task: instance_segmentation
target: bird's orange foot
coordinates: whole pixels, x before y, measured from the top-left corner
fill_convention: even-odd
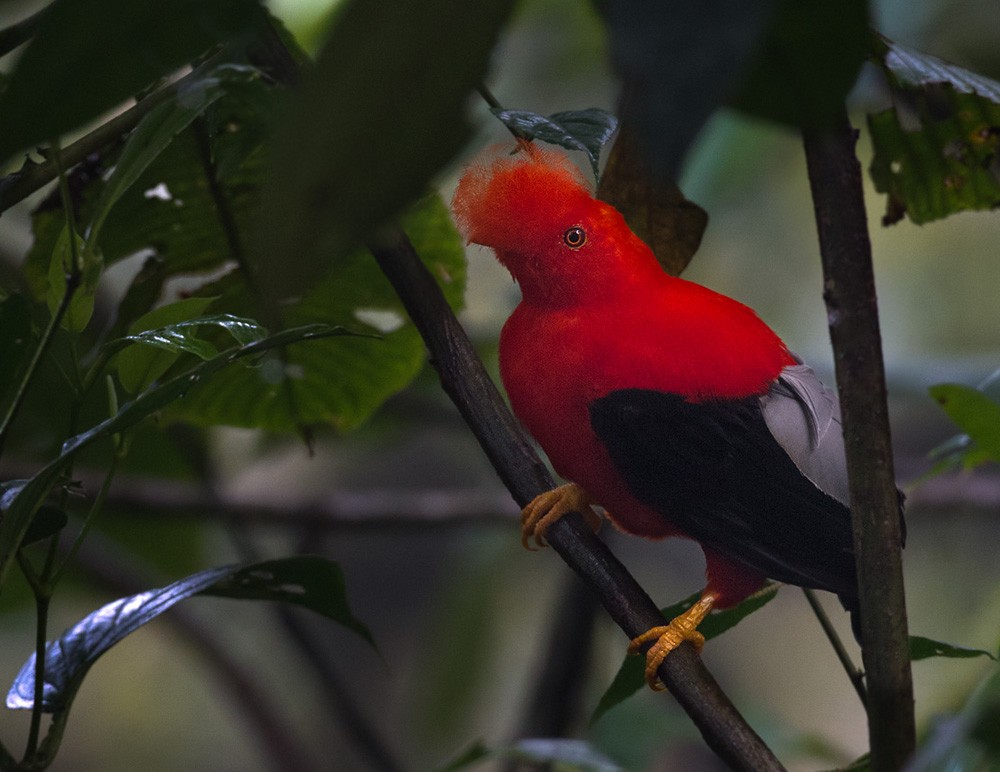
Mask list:
[[[655,641],[646,654],[645,680],[652,690],[659,691],[665,689],[657,674],[658,668],[668,654],[686,640],[690,641],[699,652],[704,644],[704,636],[696,628],[710,611],[716,599],[714,595],[705,594],[689,609],[672,620],[668,625],[654,627],[631,641],[628,654],[637,654],[645,644]]]
[[[534,498],[522,511],[522,545],[527,549],[532,550],[547,546],[544,537],[549,527],[569,512],[575,511],[580,513],[588,524],[595,532],[600,528],[601,518],[591,506],[595,503],[584,490],[573,482],[557,487]],[[531,546],[531,538],[537,546]]]

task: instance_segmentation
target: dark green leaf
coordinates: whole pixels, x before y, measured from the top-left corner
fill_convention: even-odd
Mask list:
[[[67,524],[67,518],[66,513],[55,507],[47,505],[42,505],[38,509],[34,518],[24,537],[23,544],[30,544],[49,537],[57,533]],[[8,510],[16,497],[28,481],[23,479],[3,481],[0,485],[0,518],[6,517]]]
[[[971,439],[975,444],[976,450],[980,451],[994,461],[1000,462],[1000,405],[977,389],[959,384],[938,384],[929,390],[930,395],[938,402],[948,415]]]
[[[30,306],[26,298],[20,294],[13,294],[0,301],[0,364],[0,405],[2,405],[6,392],[20,371],[20,365],[25,359],[32,341],[30,315]]]
[[[677,179],[681,163],[692,141],[713,112],[732,96],[751,63],[776,8],[777,0],[749,3],[742,0],[718,0],[712,3],[634,3],[612,0],[607,15],[613,64],[624,82],[626,99],[618,118],[633,124],[655,178]]]
[[[105,216],[99,236],[99,247],[108,266],[139,251],[154,251],[160,280],[177,274],[214,271],[233,258],[231,243],[221,225],[216,202],[207,184],[203,147],[193,125],[183,130],[156,156],[154,152],[179,124],[193,117],[192,111],[201,110],[208,133],[208,149],[217,162],[215,176],[241,235],[249,231],[263,178],[260,144],[277,92],[255,68],[227,66],[210,70],[162,106],[163,113],[147,116],[150,122],[136,141],[134,161],[123,160],[130,177],[142,170],[131,184],[119,187],[114,205],[109,210],[101,204],[114,198],[104,192],[112,181],[106,179],[112,166],[116,176],[123,151],[108,151],[91,170],[74,170],[69,177],[80,198],[78,222],[93,223]],[[25,273],[36,297],[45,297],[49,259],[64,222],[57,202],[45,201],[33,215],[34,242],[25,264]],[[194,102],[188,106],[186,94],[191,90]],[[222,159],[228,172],[222,177]]]
[[[62,136],[132,96],[161,77],[186,64],[216,44],[250,32],[260,10],[255,0],[172,0],[169,4],[152,0],[55,0],[39,23],[35,37],[23,53],[0,100],[0,163],[16,151]]]
[[[909,636],[909,649],[911,662],[934,657],[953,658],[974,658],[983,656],[996,660],[996,656],[988,651],[970,648],[942,642],[919,636]]]
[[[348,605],[344,575],[338,564],[321,557],[309,555],[262,562],[243,569],[203,590],[204,594],[234,598],[282,602],[300,606],[324,615],[357,633],[374,646],[370,631],[353,616]]]
[[[77,333],[81,332],[89,322],[93,312],[96,289],[103,269],[103,263],[100,253],[88,249],[83,239],[74,233],[76,255],[84,258],[81,280],[61,321],[61,326],[70,332]],[[74,248],[70,240],[70,233],[68,227],[64,226],[57,240],[49,262],[47,303],[51,313],[55,314],[62,302],[67,289],[67,275],[74,261]]]
[[[306,424],[331,424],[344,431],[362,424],[387,398],[409,384],[426,362],[425,348],[397,296],[369,253],[358,251],[342,256],[315,278],[305,296],[285,309],[285,320],[292,325],[318,321],[378,333],[380,340],[357,339],[322,342],[288,353],[283,360],[276,355],[262,361],[256,369],[234,368],[199,386],[165,412],[165,420],[179,420],[203,426],[220,424],[264,428],[274,431],[294,431]],[[446,206],[436,195],[422,201],[401,221],[422,259],[441,284],[449,303],[460,306],[465,288],[465,259],[460,237],[456,233]],[[235,274],[204,291],[222,296],[215,306],[238,314],[253,315],[255,299]]]
[[[184,396],[198,382],[212,377],[232,363],[246,357],[255,357],[274,349],[300,342],[352,334],[344,329],[320,324],[315,324],[283,331],[255,343],[232,348],[172,378],[159,386],[146,391],[134,400],[123,405],[117,414],[65,442],[60,454],[23,486],[15,497],[0,525],[0,587],[11,564],[11,558],[21,543],[34,515],[42,500],[55,484],[64,468],[80,450],[100,440],[121,432]]]
[[[596,180],[598,176],[598,163],[602,148],[609,141],[617,126],[617,119],[607,111],[596,108],[590,108],[585,110],[561,112],[548,117],[530,111],[497,109],[493,110],[498,119],[520,136],[529,139],[535,139],[571,150],[582,151],[587,154]]]
[[[87,672],[97,659],[119,641],[162,614],[178,603],[199,593],[214,594],[232,598],[263,599],[294,603],[321,613],[353,630],[370,642],[371,638],[367,630],[349,611],[339,565],[318,557],[304,556],[269,561],[248,566],[231,565],[209,569],[184,578],[166,587],[119,599],[93,612],[64,633],[60,638],[47,644],[42,709],[46,712],[64,711],[68,709]],[[6,704],[9,709],[32,709],[34,701],[35,655],[31,656],[18,674],[8,694]]]
[[[428,182],[460,148],[471,133],[465,119],[467,97],[483,75],[499,29],[513,6],[512,0],[458,3],[447,0],[430,0],[420,3],[382,3],[375,14],[371,2],[348,0],[334,14],[333,27],[313,69],[302,84],[277,135],[251,253],[262,277],[261,289],[275,300],[301,296],[334,260],[338,260],[425,191]]]
[[[867,0],[850,0],[834,3],[797,0],[779,0],[773,19],[759,43],[747,77],[733,100],[734,106],[752,114],[798,127],[816,128],[830,125],[843,111],[846,98],[868,53],[869,29],[869,13]]]
[[[894,100],[899,106],[869,116],[868,121],[875,151],[870,172],[878,190],[889,195],[884,224],[893,224],[905,214],[914,222],[920,224],[960,211],[996,208],[1000,202],[1000,84],[930,56],[884,41],[881,52],[881,63],[894,89]]]
[[[155,108],[143,118],[129,137],[93,208],[91,230],[88,236],[89,242],[98,242],[101,229],[111,209],[126,191],[139,179],[152,163],[178,135],[237,83],[255,79],[261,74],[254,68],[230,64],[215,68],[202,77],[188,83],[178,85],[176,97]]]
[[[591,718],[591,723],[595,722],[608,711],[641,689],[645,686],[645,659],[640,656],[627,656],[611,684],[602,696]],[[737,624],[750,614],[758,610],[774,598],[781,585],[777,583],[770,583],[736,606],[710,614],[697,629],[709,640],[723,633]],[[668,620],[673,619],[688,609],[700,598],[700,594],[695,594],[682,601],[669,607],[662,609],[663,616]]]

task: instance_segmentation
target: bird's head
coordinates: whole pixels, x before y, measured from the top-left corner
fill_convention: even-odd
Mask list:
[[[639,243],[615,208],[594,198],[583,173],[561,152],[523,143],[514,154],[491,148],[468,166],[459,182],[451,207],[466,241],[492,248],[520,285],[526,298],[539,298],[551,303],[558,298],[569,299],[602,286],[610,269],[621,273],[613,263],[628,257],[622,247],[627,242],[634,252],[634,241]]]

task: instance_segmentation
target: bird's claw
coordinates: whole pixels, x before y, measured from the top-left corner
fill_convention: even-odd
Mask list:
[[[575,511],[581,514],[589,527],[596,532],[600,528],[601,518],[592,507],[593,501],[585,491],[573,482],[555,488],[537,496],[522,510],[522,545],[530,551],[547,546],[544,536],[550,526],[569,512]],[[532,538],[536,546],[531,545]]]
[[[649,687],[655,691],[660,691],[666,688],[658,676],[658,669],[668,654],[685,641],[690,641],[699,653],[704,643],[704,637],[696,628],[710,611],[715,601],[715,595],[705,594],[688,610],[673,619],[668,625],[654,627],[632,640],[628,648],[628,654],[638,654],[642,647],[653,640],[653,644],[646,653],[645,679]]]

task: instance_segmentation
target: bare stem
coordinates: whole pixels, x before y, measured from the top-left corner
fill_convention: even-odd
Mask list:
[[[863,674],[858,670],[847,651],[840,637],[830,621],[829,617],[816,596],[815,591],[809,588],[802,588],[807,601],[813,611],[855,690],[863,706],[867,707],[867,697]]]

